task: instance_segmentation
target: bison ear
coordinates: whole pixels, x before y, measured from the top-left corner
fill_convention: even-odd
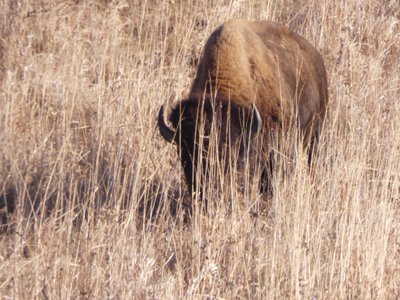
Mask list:
[[[181,104],[177,104],[172,110],[169,116],[169,121],[172,123],[173,127],[177,128],[180,126],[180,122],[182,117],[182,113],[183,109]]]

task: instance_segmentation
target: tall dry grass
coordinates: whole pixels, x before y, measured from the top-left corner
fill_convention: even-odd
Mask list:
[[[0,296],[5,299],[111,298],[118,299],[151,298],[229,298],[395,299],[400,297],[400,79],[400,6],[397,0],[377,1],[176,1],[15,1],[0,0],[0,96],[1,102],[0,137],[0,211],[2,223],[0,238]],[[213,209],[204,212],[196,207],[189,222],[183,208],[188,201],[176,150],[163,141],[156,128],[156,115],[161,104],[170,105],[185,95],[193,77],[202,46],[213,29],[222,22],[233,17],[276,20],[303,35],[322,52],[329,73],[330,105],[315,162],[315,173],[310,177],[304,153],[299,153],[290,173],[284,167],[275,169],[272,197],[267,215],[257,214],[260,197],[252,188],[243,196],[234,190],[211,201]]]

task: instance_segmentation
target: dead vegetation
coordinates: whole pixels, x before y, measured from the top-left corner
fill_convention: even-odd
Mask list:
[[[395,0],[380,3],[372,1],[211,1],[99,1],[18,1],[0,0],[0,222],[0,295],[6,298],[137,298],[234,298],[395,299],[400,297],[400,126],[400,68],[400,4]],[[282,23],[304,36],[321,51],[328,69],[330,102],[313,177],[307,172],[306,158],[300,154],[290,174],[278,167],[268,214],[257,214],[259,195],[253,192],[243,195],[233,192],[212,201],[213,209],[206,212],[195,206],[189,221],[187,214],[188,199],[175,149],[164,142],[156,129],[156,115],[161,104],[171,105],[187,93],[203,45],[212,30],[224,21],[236,17],[255,19],[271,19]]]

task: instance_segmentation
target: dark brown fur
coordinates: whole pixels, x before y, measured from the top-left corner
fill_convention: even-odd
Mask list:
[[[251,22],[242,20],[231,20],[218,27],[211,35],[206,44],[188,98],[180,102],[173,110],[169,118],[174,127],[178,137],[176,141],[190,190],[195,191],[198,185],[192,176],[201,156],[204,161],[208,147],[208,141],[199,139],[198,123],[202,122],[206,136],[212,128],[220,128],[217,134],[218,148],[221,152],[231,149],[234,143],[239,146],[238,155],[243,155],[250,145],[247,127],[251,126],[251,108],[254,104],[262,119],[263,151],[269,151],[268,144],[272,131],[282,137],[285,130],[297,126],[303,135],[305,147],[318,138],[328,99],[327,77],[323,59],[317,50],[303,38],[278,24],[266,21]],[[200,152],[198,146],[200,142],[204,150]],[[266,161],[264,166],[268,166],[270,162]],[[218,126],[211,126],[217,121]],[[199,115],[203,116],[200,122]]]

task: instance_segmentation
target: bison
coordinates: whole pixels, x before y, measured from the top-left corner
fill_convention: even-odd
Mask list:
[[[284,141],[286,135],[291,128],[297,128],[304,146],[308,150],[315,147],[325,114],[328,98],[326,69],[320,53],[305,39],[281,25],[268,21],[231,20],[218,27],[211,35],[206,43],[198,67],[196,75],[187,98],[178,102],[169,115],[169,119],[173,129],[165,123],[163,106],[159,109],[158,126],[161,134],[166,141],[176,143],[186,179],[190,192],[202,192],[206,183],[210,183],[209,175],[219,173],[212,169],[217,166],[226,171],[230,165],[240,171],[245,161],[249,164],[257,162],[262,165],[261,188],[265,191],[270,179],[273,168],[270,154],[274,141]],[[312,151],[308,151],[310,160]],[[211,151],[218,155],[210,155]]]

